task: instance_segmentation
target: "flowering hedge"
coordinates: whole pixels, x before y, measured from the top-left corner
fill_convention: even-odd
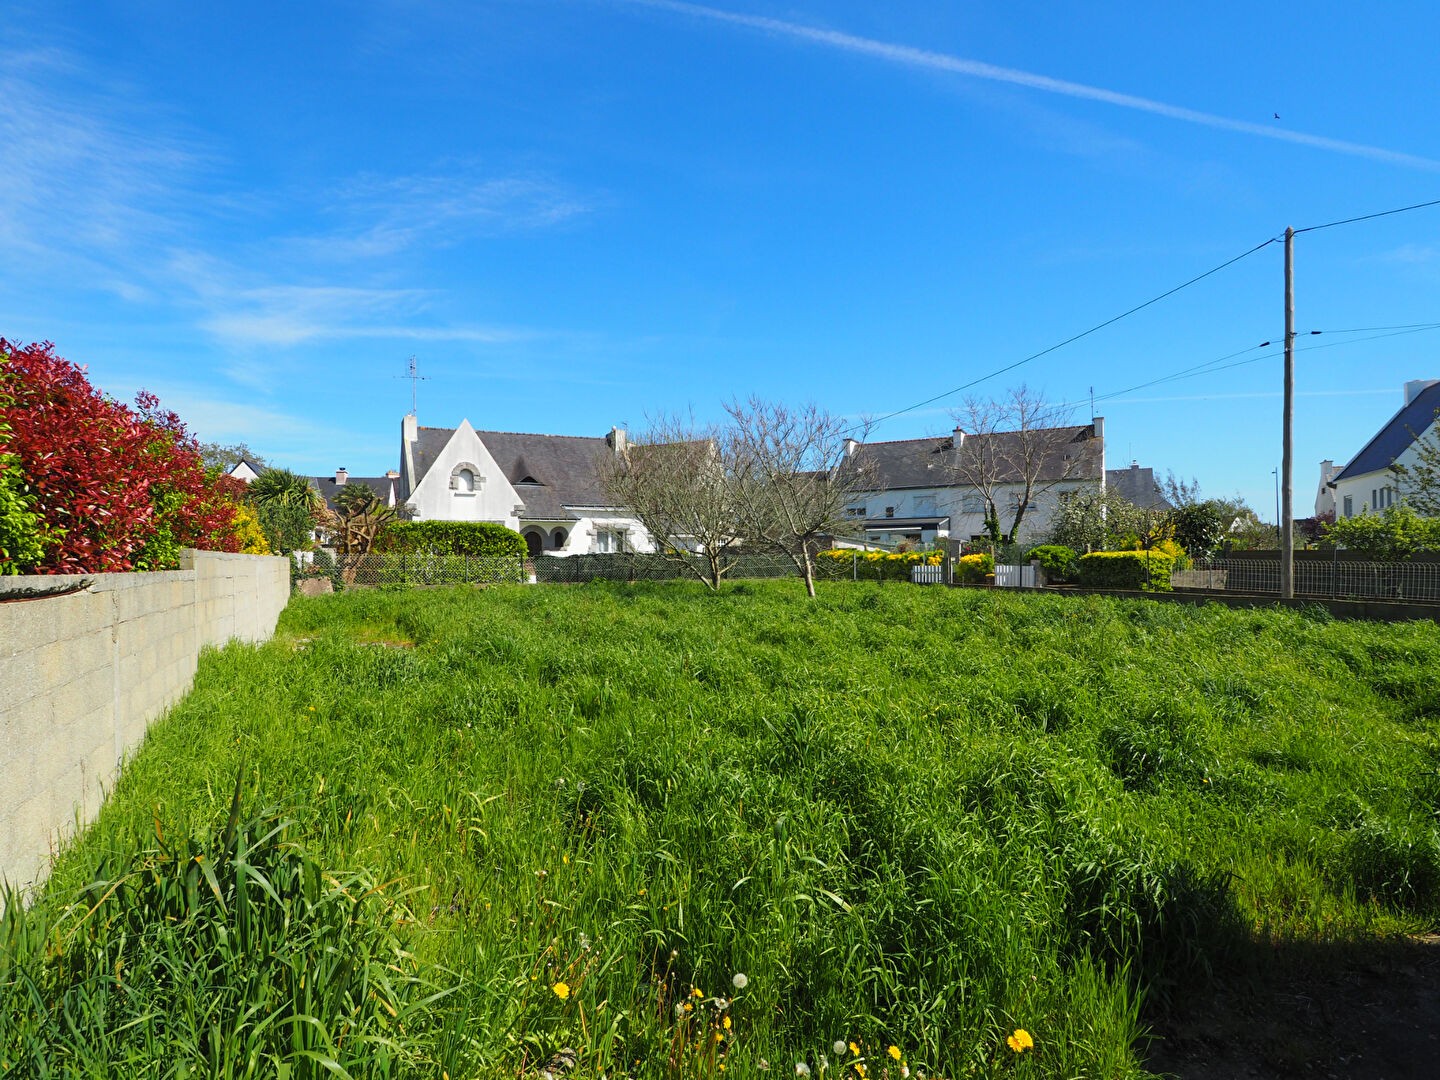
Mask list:
[[[4,427],[5,474],[14,470],[21,480],[6,482],[24,503],[26,513],[36,515],[44,552],[10,565],[21,572],[52,574],[164,569],[176,566],[183,546],[235,552],[242,542],[235,532],[237,501],[244,485],[228,477],[207,475],[196,442],[174,412],[160,410],[157,397],[142,390],[133,409],[98,392],[78,366],[56,355],[49,343],[18,346],[0,338],[0,427]]]
[[[995,567],[994,557],[987,553],[975,553],[961,556],[958,560],[958,576],[960,581],[973,584],[984,583],[989,575],[993,575]]]
[[[816,562],[832,571],[835,576],[852,576],[861,580],[893,580],[910,581],[910,567],[923,565],[940,566],[943,559],[942,554],[934,551],[906,552],[861,551],[857,549],[830,549],[818,553]]]
[[[1080,557],[1077,561],[1078,579],[1081,586],[1095,588],[1133,589],[1147,591],[1171,591],[1170,577],[1175,564],[1174,558],[1164,551],[1138,551],[1095,552]]]

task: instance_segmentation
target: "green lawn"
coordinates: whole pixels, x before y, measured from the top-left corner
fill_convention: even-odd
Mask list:
[[[274,642],[206,655],[192,693],[153,729],[95,826],[58,861],[48,891],[27,914],[13,904],[0,927],[0,1065],[27,1075],[241,1076],[472,1077],[532,1075],[558,1049],[575,1049],[579,1076],[795,1076],[797,1061],[829,1077],[967,1076],[1142,1077],[1146,1027],[1214,971],[1238,978],[1275,944],[1354,944],[1440,925],[1440,626],[1337,623],[1319,614],[892,586],[827,584],[812,603],[794,581],[704,588],[684,583],[367,592],[291,602]],[[1016,1028],[1034,1039],[1022,1055],[1006,1046]]]

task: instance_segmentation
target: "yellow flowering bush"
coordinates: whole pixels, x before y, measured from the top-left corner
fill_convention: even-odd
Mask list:
[[[961,556],[958,561],[958,576],[960,581],[967,583],[983,583],[988,575],[993,574],[995,565],[993,556],[987,553],[975,553]]]
[[[887,580],[910,581],[910,567],[921,565],[936,566],[942,565],[943,555],[937,551],[886,552],[882,551],[861,551],[854,549],[831,549],[818,553],[817,562],[828,569],[831,576],[842,577],[854,576],[862,580]]]

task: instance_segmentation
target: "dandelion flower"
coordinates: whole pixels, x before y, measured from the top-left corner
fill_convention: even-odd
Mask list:
[[[552,985],[551,989],[560,1000],[566,1000],[570,995],[570,987],[565,982],[561,981]]]
[[[833,1052],[838,1056],[843,1056],[846,1050],[846,1044],[844,1040],[836,1040],[832,1047]]]
[[[714,1041],[717,1043],[723,1042],[725,1036],[724,1036],[723,1032],[716,1031],[714,1035]]]
[[[887,1052],[891,1058],[898,1062],[902,1057],[901,1051],[899,1049],[895,1044],[888,1047]]]
[[[851,1041],[848,1045],[850,1053],[857,1056],[860,1052],[859,1046],[855,1042]]]
[[[1032,1036],[1025,1029],[1017,1029],[1007,1039],[1007,1044],[1016,1054],[1021,1054],[1028,1050],[1033,1049],[1034,1044]]]
[[[808,1077],[811,1073],[809,1065],[802,1061],[795,1064],[795,1075],[801,1077]]]
[[[727,1031],[732,1028],[732,1022],[730,1017],[726,1016],[722,1021],[722,1027]]]
[[[866,1068],[862,1063],[856,1062],[853,1067],[857,1075],[863,1080],[866,1075]]]
[[[742,972],[736,972],[732,978],[732,986],[737,990],[744,990],[748,984],[748,976]]]

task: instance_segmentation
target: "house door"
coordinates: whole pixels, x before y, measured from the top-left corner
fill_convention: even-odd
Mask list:
[[[527,531],[524,535],[528,553],[530,558],[535,558],[541,555],[543,548],[543,540],[540,534],[532,531]]]

